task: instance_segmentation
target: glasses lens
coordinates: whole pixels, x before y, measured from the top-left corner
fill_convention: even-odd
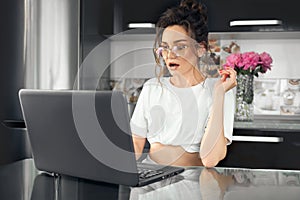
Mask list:
[[[188,47],[185,45],[177,45],[179,46],[175,46],[172,48],[172,52],[177,56],[184,56],[185,54],[185,49]]]
[[[156,49],[156,52],[157,56],[162,57],[167,57],[169,53],[170,52],[171,52],[177,56],[184,56],[185,54],[185,49],[189,46],[185,45],[176,45],[178,46],[173,46],[172,49],[171,49],[167,47],[160,47]]]

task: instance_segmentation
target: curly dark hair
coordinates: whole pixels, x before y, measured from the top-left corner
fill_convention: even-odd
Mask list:
[[[160,17],[156,25],[156,37],[154,45],[154,55],[159,68],[161,68],[159,74],[157,74],[158,77],[162,76],[165,72],[162,67],[160,58],[156,56],[155,48],[161,43],[161,39],[165,28],[174,25],[179,25],[183,27],[187,32],[191,38],[200,43],[208,50],[208,36],[207,13],[207,9],[205,5],[200,3],[196,0],[182,0],[178,6],[167,9]]]

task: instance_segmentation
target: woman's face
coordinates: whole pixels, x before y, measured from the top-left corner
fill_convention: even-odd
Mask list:
[[[181,26],[177,25],[173,25],[166,28],[162,35],[162,41],[160,45],[163,49],[161,53],[166,64],[168,69],[172,75],[178,74],[183,75],[187,75],[191,72],[197,67],[198,63],[198,58],[203,54],[203,48],[199,48],[199,44],[189,36],[185,29]]]

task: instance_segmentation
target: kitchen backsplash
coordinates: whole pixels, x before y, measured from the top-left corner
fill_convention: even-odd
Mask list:
[[[254,115],[274,115],[291,116],[300,115],[300,79],[270,79],[254,78]],[[140,93],[142,89],[144,82],[148,80],[143,78],[140,79],[136,78],[126,78],[124,79],[111,80],[111,89],[123,91],[127,98],[129,104],[135,104],[138,99]]]
[[[256,79],[254,83],[254,113],[257,115],[289,115],[300,116],[300,79]]]
[[[254,114],[258,116],[260,115],[283,116],[300,116],[300,79],[278,79],[254,78]],[[123,91],[127,98],[128,102],[132,107],[137,102],[138,98],[143,86],[144,82],[148,80],[144,78],[125,78],[123,79],[119,79],[111,80],[111,89],[116,90]],[[134,108],[130,108],[131,110]]]

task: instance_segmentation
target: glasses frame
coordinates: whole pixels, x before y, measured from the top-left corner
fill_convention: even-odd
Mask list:
[[[170,48],[171,47],[165,47],[161,46],[157,48],[154,48],[154,51],[157,57],[164,57],[168,57],[170,52],[171,52],[177,57],[183,57],[185,54],[186,49],[190,47],[189,45],[175,45]],[[180,51],[183,50],[183,53],[179,53],[178,51]],[[165,56],[164,55],[163,51],[165,51]]]

